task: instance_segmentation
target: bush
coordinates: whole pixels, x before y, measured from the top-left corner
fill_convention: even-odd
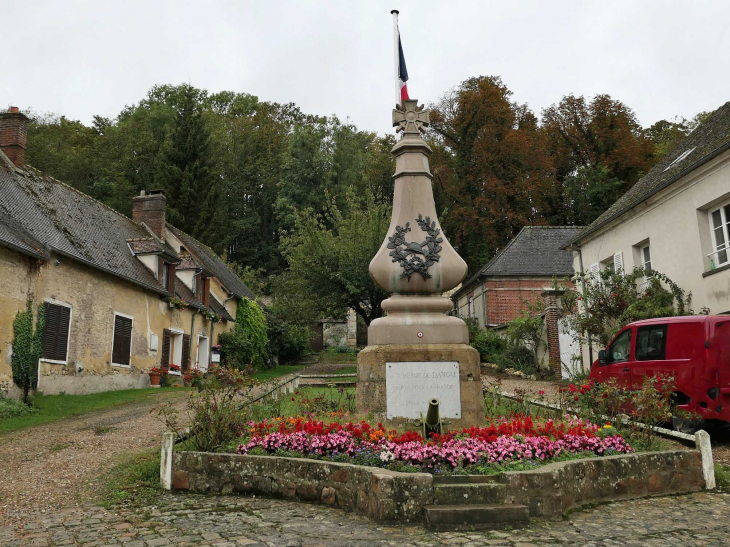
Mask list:
[[[524,346],[515,344],[508,344],[499,355],[497,362],[500,371],[510,368],[520,371],[528,375],[536,373],[535,357],[533,351]]]
[[[8,419],[18,417],[37,412],[37,410],[23,403],[23,402],[8,398],[0,397],[0,419]]]
[[[339,345],[337,346],[331,346],[326,349],[327,353],[340,354],[348,354],[352,355],[355,354],[355,349],[349,346],[345,345]]]
[[[247,335],[243,329],[237,326],[229,332],[224,332],[219,335],[219,343],[221,347],[221,364],[226,367],[239,369],[240,370],[245,368],[251,364],[251,355],[252,353],[251,344]]]
[[[482,362],[496,362],[505,346],[505,340],[492,330],[480,329],[473,339],[470,335],[470,343],[479,353]]]
[[[269,360],[272,360],[274,356],[278,356],[281,360],[292,360],[309,351],[312,334],[312,330],[304,326],[294,324],[282,319],[276,312],[269,311],[267,314],[267,327],[268,349]]]
[[[188,401],[187,410],[189,425],[189,439],[197,450],[209,452],[214,451],[228,442],[242,434],[241,428],[245,427],[251,417],[253,390],[257,383],[250,375],[250,370],[242,372],[221,367],[214,367],[200,380],[197,392],[192,392]],[[178,416],[178,411],[169,403],[155,409],[167,428],[181,435],[183,428]]]

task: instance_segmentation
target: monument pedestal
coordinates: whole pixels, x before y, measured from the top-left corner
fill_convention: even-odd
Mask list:
[[[383,344],[369,345],[358,354],[357,401],[357,411],[362,414],[373,413],[376,421],[382,421],[400,427],[427,412],[429,398],[439,398],[441,417],[450,421],[446,429],[453,430],[484,425],[483,396],[480,375],[480,361],[478,351],[466,344]]]

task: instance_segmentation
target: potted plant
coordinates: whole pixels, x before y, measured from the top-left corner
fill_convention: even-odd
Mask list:
[[[162,370],[158,367],[154,367],[149,370],[150,383],[152,387],[159,387],[161,382]]]

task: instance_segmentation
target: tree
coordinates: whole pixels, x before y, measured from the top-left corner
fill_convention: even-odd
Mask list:
[[[592,222],[612,203],[598,202],[591,205],[591,213],[586,215],[580,208],[581,193],[590,182],[611,187],[605,191],[595,186],[593,194],[619,197],[638,181],[657,161],[654,151],[654,143],[644,133],[634,113],[628,106],[602,93],[589,101],[582,97],[567,95],[557,104],[543,110],[541,132],[545,139],[547,153],[551,157],[555,171],[555,181],[540,198],[543,217],[552,225],[581,225]],[[568,179],[578,177],[588,181],[583,184]],[[577,219],[576,212],[583,216]]]
[[[282,251],[289,265],[290,289],[298,290],[302,298],[313,303],[320,317],[330,315],[343,315],[347,308],[352,308],[369,325],[372,320],[382,316],[381,302],[387,295],[370,277],[368,267],[385,238],[390,220],[390,206],[376,201],[369,191],[362,202],[350,194],[347,198],[346,208],[348,212],[346,217],[332,199],[328,204],[324,216],[310,211],[294,211],[294,229],[282,241]]]
[[[690,121],[685,118],[675,117],[673,121],[661,120],[655,123],[646,130],[646,135],[655,143],[655,155],[658,162],[673,149],[690,133],[712,113],[710,112],[700,112],[694,116]]]
[[[550,166],[538,128],[537,119],[527,106],[511,102],[511,92],[497,76],[470,78],[444,95],[432,109],[431,140],[435,149],[432,159],[435,195],[443,229],[473,272],[509,241],[524,225],[539,222],[539,216],[535,206],[535,192],[550,180]]]

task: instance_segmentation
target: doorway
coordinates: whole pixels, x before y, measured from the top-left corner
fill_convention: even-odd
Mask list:
[[[204,372],[208,370],[209,366],[209,356],[210,352],[209,339],[208,337],[199,335],[198,337],[197,352],[197,357],[196,361],[198,370]]]

